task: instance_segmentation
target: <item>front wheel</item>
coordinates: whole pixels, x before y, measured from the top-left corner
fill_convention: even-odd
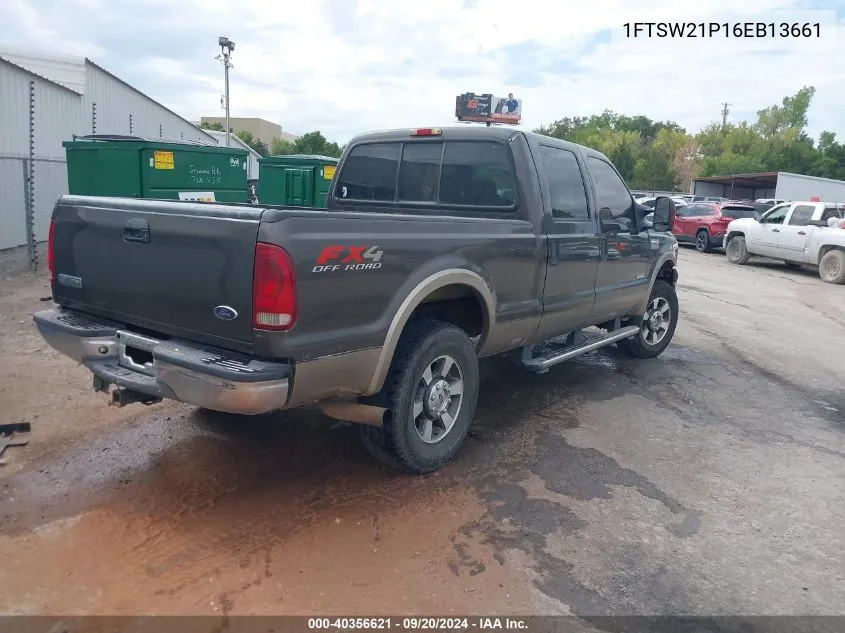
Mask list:
[[[620,350],[627,355],[638,358],[654,358],[664,351],[671,341],[677,325],[679,313],[677,296],[674,287],[668,282],[661,280],[657,280],[652,291],[646,310],[641,318],[629,320],[627,324],[640,326],[639,332],[630,338],[621,340],[617,344]]]
[[[703,253],[707,253],[711,250],[709,234],[706,230],[702,229],[697,232],[695,239],[695,244],[696,250]]]
[[[737,236],[730,237],[726,245],[726,254],[729,261],[734,264],[741,265],[747,264],[750,258],[750,254],[747,249],[744,236],[740,235],[735,235]]]
[[[819,274],[821,279],[828,283],[837,284],[841,284],[845,283],[845,251],[837,250],[830,250],[822,256],[819,265]]]
[[[382,427],[361,427],[365,448],[380,461],[401,470],[417,474],[429,473],[447,464],[458,451],[466,437],[476,407],[479,384],[478,358],[471,340],[463,330],[449,323],[427,319],[410,323],[400,339],[385,386],[389,412]]]

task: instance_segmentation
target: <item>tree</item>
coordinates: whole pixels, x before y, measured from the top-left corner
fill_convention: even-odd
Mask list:
[[[293,154],[297,153],[293,142],[275,137],[272,141],[270,147],[270,154],[276,156]]]
[[[265,157],[269,155],[269,149],[265,143],[253,136],[251,132],[244,130],[236,133],[236,136],[262,156]]]
[[[314,154],[335,157],[339,157],[341,153],[340,147],[334,142],[329,142],[320,131],[314,131],[305,134],[295,141],[294,145],[296,153],[305,154]]]
[[[815,93],[814,87],[805,86],[792,95],[784,97],[780,103],[758,110],[756,121],[721,126],[721,120],[706,126],[696,134],[689,134],[676,123],[669,121],[654,121],[643,115],[629,116],[607,110],[588,117],[564,117],[535,130],[539,133],[595,148],[609,157],[631,187],[647,189],[670,189],[676,186],[686,191],[694,177],[770,171],[786,171],[845,180],[845,143],[838,142],[833,132],[822,132],[817,143],[805,132],[808,111]]]
[[[204,121],[200,123],[200,128],[203,129],[222,132],[226,130],[225,129],[222,123],[216,122],[212,122]]]

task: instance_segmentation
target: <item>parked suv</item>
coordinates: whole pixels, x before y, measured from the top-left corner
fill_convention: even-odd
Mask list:
[[[714,248],[721,248],[728,224],[734,219],[749,218],[756,218],[759,212],[752,205],[736,203],[694,202],[677,210],[672,233],[680,243],[693,243],[699,252],[708,252]]]

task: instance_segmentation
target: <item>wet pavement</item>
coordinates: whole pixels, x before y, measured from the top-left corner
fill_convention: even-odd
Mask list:
[[[423,478],[398,474],[368,458],[354,428],[307,408],[253,419],[208,413],[173,403],[114,411],[88,390],[84,371],[74,367],[61,383],[62,403],[41,403],[28,412],[8,397],[19,417],[38,414],[30,447],[7,452],[10,464],[0,475],[0,612],[16,614],[434,614],[841,614],[845,609],[845,388],[845,288],[823,284],[811,273],[787,271],[772,265],[732,268],[721,256],[682,251],[680,291],[682,318],[674,344],[658,360],[636,361],[606,349],[559,366],[546,375],[528,375],[503,358],[485,361],[476,423],[454,464]],[[24,290],[4,297],[9,313],[31,309]]]

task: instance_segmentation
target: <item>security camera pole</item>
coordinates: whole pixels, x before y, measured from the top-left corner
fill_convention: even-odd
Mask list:
[[[226,122],[225,126],[226,138],[226,147],[230,147],[230,119],[229,96],[229,68],[233,66],[230,61],[230,56],[235,47],[235,43],[224,36],[219,36],[218,43],[221,48],[221,54],[215,58],[221,60],[224,66],[225,88],[225,110]]]

